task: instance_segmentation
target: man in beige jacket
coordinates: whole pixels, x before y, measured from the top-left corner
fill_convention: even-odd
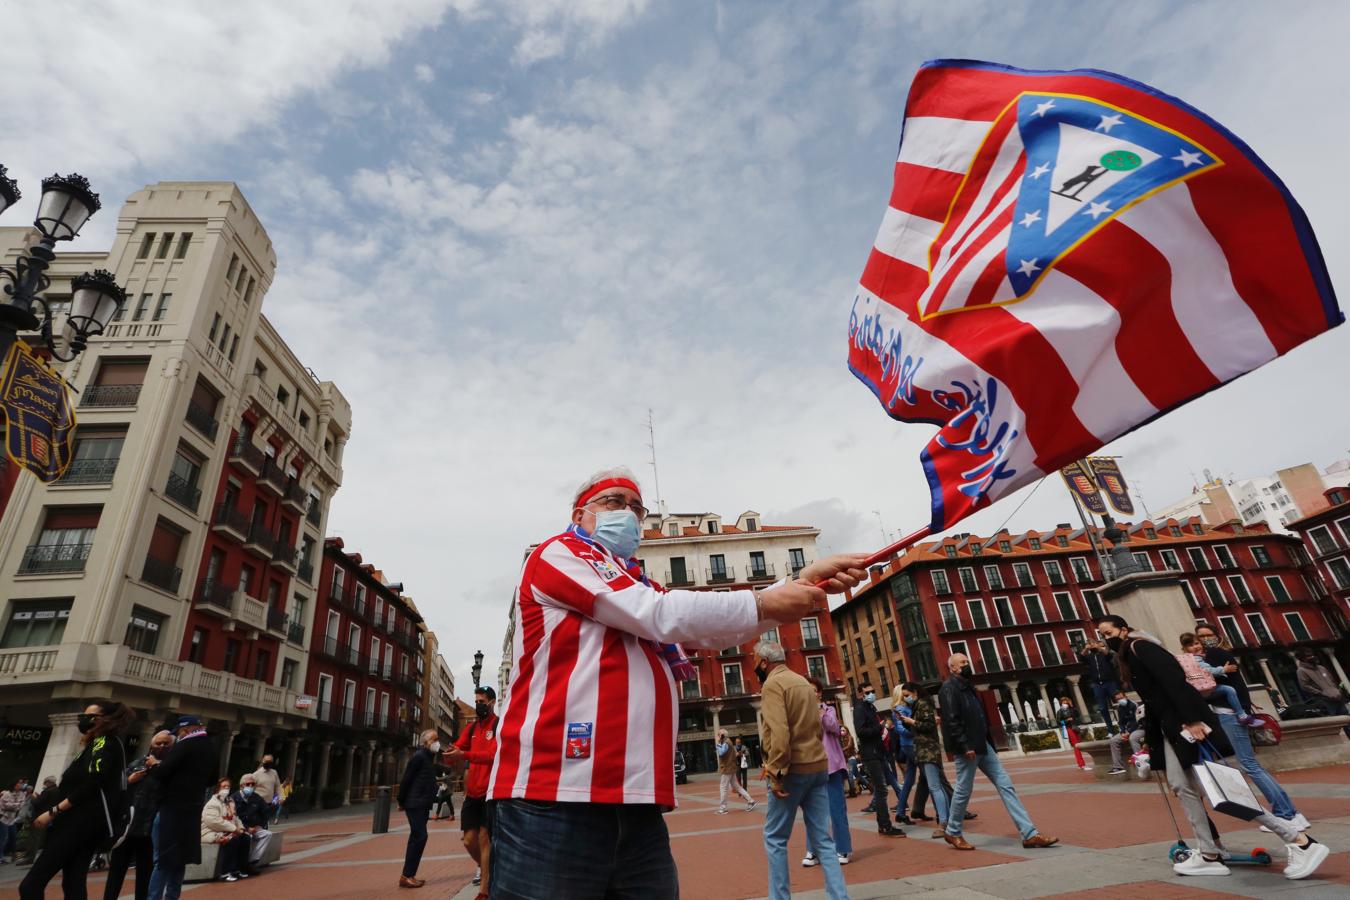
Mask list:
[[[805,820],[809,851],[821,863],[828,900],[846,900],[847,892],[831,830],[828,791],[828,762],[822,738],[816,689],[804,677],[785,666],[785,651],[779,643],[761,640],[754,649],[755,673],[762,683],[760,729],[761,748],[770,789],[764,836],[769,872],[769,900],[791,900],[787,845],[799,807]]]

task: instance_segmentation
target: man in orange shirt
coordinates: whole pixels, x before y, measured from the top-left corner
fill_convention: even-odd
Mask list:
[[[473,883],[480,885],[480,899],[488,896],[490,845],[486,808],[486,799],[492,767],[496,753],[498,720],[494,712],[495,692],[490,686],[480,686],[475,691],[475,721],[462,731],[454,746],[445,753],[446,762],[467,762],[468,768],[465,778],[465,797],[461,811],[462,840],[467,851],[477,862],[479,869]]]

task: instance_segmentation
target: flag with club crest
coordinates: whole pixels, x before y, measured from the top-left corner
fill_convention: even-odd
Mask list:
[[[981,62],[937,61],[923,65],[910,88],[890,201],[852,303],[848,365],[896,420],[936,424],[939,430],[920,455],[931,490],[934,532],[1091,452],[1120,435],[1271,360],[1343,321],[1311,225],[1284,185],[1244,142],[1199,110],[1137,81],[1095,70],[1029,71]]]

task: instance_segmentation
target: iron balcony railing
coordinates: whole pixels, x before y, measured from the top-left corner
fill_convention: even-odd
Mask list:
[[[83,572],[92,547],[92,543],[48,545],[33,545],[26,548],[20,565],[19,574]]]
[[[694,584],[694,579],[687,571],[677,573],[666,570],[664,582],[667,587],[677,587],[690,586]]]
[[[267,626],[268,630],[282,634],[286,633],[287,625],[287,617],[285,613],[272,607],[268,607],[267,612]]]
[[[202,581],[199,589],[197,599],[200,604],[210,605],[229,612],[232,607],[232,598],[237,588],[233,585],[227,584],[217,579],[207,578]]]
[[[314,567],[312,562],[307,561],[303,561],[299,563],[297,570],[298,577],[304,581],[311,584],[313,583]]]
[[[747,572],[748,581],[771,580],[775,577],[773,564],[765,564],[757,566],[752,563]]]
[[[217,526],[230,529],[242,537],[247,537],[250,527],[249,517],[241,510],[232,504],[223,502],[217,505],[213,519],[213,523]]]
[[[230,460],[249,469],[256,474],[260,473],[265,463],[265,454],[246,438],[241,436],[236,439],[231,448],[230,455]]]
[[[81,396],[80,407],[91,408],[132,407],[137,405],[142,385],[97,385],[85,388]]]
[[[311,497],[309,503],[306,515],[307,520],[312,524],[316,526],[321,525],[322,519],[322,507],[317,498]]]
[[[142,572],[141,580],[172,593],[177,593],[181,582],[182,570],[173,563],[147,555]]]
[[[305,628],[303,622],[288,622],[287,629],[287,636],[288,640],[295,644],[303,646],[305,637]]]
[[[218,432],[219,424],[211,412],[193,402],[189,402],[186,411],[185,420],[199,432],[210,440],[214,440]]]
[[[84,484],[106,484],[111,482],[119,461],[116,457],[111,459],[77,459],[72,461],[58,483],[63,485]]]
[[[195,512],[200,501],[202,491],[175,473],[170,473],[166,482],[165,495],[191,511]]]
[[[734,581],[734,567],[726,567],[724,568],[713,568],[705,570],[706,577],[709,584],[714,584],[729,583]]]

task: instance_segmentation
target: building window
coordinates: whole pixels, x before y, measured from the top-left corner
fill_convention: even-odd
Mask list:
[[[1182,532],[1180,527],[1172,524],[1169,528],[1169,534],[1174,537],[1183,537]]]
[[[1280,603],[1285,603],[1292,602],[1292,598],[1287,589],[1281,577],[1277,576],[1267,576],[1265,580],[1275,602]]]
[[[231,335],[231,325],[226,323],[218,343],[217,348],[223,353]]]
[[[298,668],[298,662],[293,659],[283,659],[280,682],[280,686],[285,689],[291,690],[295,690],[295,678]]]
[[[750,562],[750,577],[754,578],[761,577],[767,577],[768,572],[765,560],[765,555],[763,551],[753,551],[749,554]]]
[[[1249,625],[1254,633],[1258,644],[1273,644],[1274,640],[1262,615],[1258,613],[1249,613],[1246,617]]]
[[[162,236],[156,255],[156,259],[164,259],[167,257],[173,241],[174,234],[170,232],[166,232]]]
[[[1144,530],[1146,539],[1150,540],[1154,540],[1157,536],[1156,529],[1147,526]]]
[[[235,639],[227,639],[222,667],[222,671],[228,672],[234,674],[239,660],[240,642]]]
[[[208,334],[208,341],[214,343],[222,321],[222,317],[219,313],[215,313]]]
[[[1006,626],[1016,624],[1009,598],[1005,596],[994,598],[995,609],[999,620],[999,624]]]
[[[43,528],[36,544],[25,551],[18,574],[33,574],[83,571],[91,550],[102,507],[83,508],[54,508],[47,510]]]
[[[233,287],[236,292],[242,289],[248,274],[247,266],[240,265]]]
[[[1205,578],[1200,581],[1206,594],[1212,605],[1216,607],[1227,606],[1228,602],[1222,591],[1221,587],[1217,579],[1213,578]]]
[[[137,303],[133,314],[132,321],[141,321],[144,317],[147,309],[153,296],[151,293],[142,293]]]
[[[1132,558],[1141,571],[1153,571],[1153,565],[1147,553],[1141,552],[1132,553]]]
[[[939,604],[939,610],[942,621],[942,627],[944,632],[952,632],[960,630],[960,623],[955,602],[943,602]]]
[[[9,619],[0,646],[6,648],[53,646],[61,643],[72,603],[71,599],[18,600],[12,604]]]
[[[997,672],[1003,669],[997,650],[997,642],[992,638],[985,638],[977,640],[977,645],[979,649],[982,666],[985,672]]]
[[[829,681],[825,657],[820,655],[813,655],[806,658],[807,664],[808,676],[818,680],[823,684],[828,684]]]
[[[993,565],[983,567],[986,582],[991,590],[998,590],[1004,587],[1002,580],[1000,571],[997,566]]]
[[[1000,540],[998,543],[998,548],[1000,552],[1005,553],[1011,552],[1011,543],[1007,540]]]
[[[967,645],[965,641],[951,641],[949,644],[949,655],[963,654],[969,657]]]
[[[957,555],[956,546],[947,543],[944,547],[945,555],[949,558],[955,558]]]
[[[746,518],[746,528],[747,532],[758,532],[758,521],[754,518]]]
[[[1072,600],[1072,596],[1067,592],[1058,592],[1053,595],[1061,620],[1066,621],[1076,620],[1078,616]]]
[[[875,618],[872,606],[869,603],[864,610],[868,626],[875,626]]]
[[[950,585],[948,579],[947,573],[942,570],[932,570],[930,574],[934,588],[935,594],[942,595],[946,595],[951,593]]]
[[[199,664],[203,662],[206,654],[209,638],[209,632],[203,627],[194,627],[192,634],[187,657],[188,661]]]
[[[724,664],[722,668],[723,680],[725,687],[725,695],[731,696],[744,694],[745,692],[742,676],[742,669],[740,664]]]
[[[1023,599],[1026,606],[1030,624],[1041,624],[1045,622],[1045,616],[1040,596],[1038,595],[1024,595]]]
[[[875,631],[871,631],[870,636],[874,651],[874,656],[879,659],[882,653],[880,639],[878,633]]]
[[[1056,666],[1061,664],[1060,656],[1051,633],[1036,633],[1035,638],[1042,661],[1043,666]]]
[[[1188,604],[1192,610],[1198,612],[1201,608],[1195,596],[1191,584],[1187,581],[1183,580],[1179,582],[1182,591],[1186,598]]]
[[[1107,614],[1096,591],[1088,590],[1084,590],[1083,596],[1086,603],[1090,617],[1094,619]]]
[[[1252,545],[1250,549],[1255,565],[1260,568],[1270,567],[1272,563],[1270,555],[1266,548],[1262,545]]]
[[[1301,614],[1295,612],[1283,614],[1285,621],[1290,630],[1295,642],[1306,642],[1312,639]]]
[[[1191,525],[1192,533],[1198,536],[1203,535],[1204,531],[1203,526],[1198,522]]]
[[[710,519],[706,524],[707,533],[711,535],[719,533],[719,523]]]
[[[983,602],[982,600],[968,600],[967,603],[973,628],[984,628],[988,627],[988,623]]]
[[[710,580],[721,582],[729,580],[728,571],[726,565],[724,554],[713,554],[709,556],[709,565],[710,569],[709,574]]]
[[[170,305],[172,298],[172,293],[162,293],[157,303],[151,320],[157,322],[164,318]]]
[[[178,244],[175,253],[175,258],[180,260],[186,257],[192,237],[192,233],[185,232],[180,234]]]
[[[1041,549],[1041,540],[1037,537],[1033,536],[1028,538],[1028,543],[1029,549],[1034,551]]]
[[[681,699],[690,700],[697,699],[701,696],[699,680],[695,677],[681,682]]]
[[[1208,570],[1210,566],[1202,548],[1198,547],[1187,548],[1187,553],[1194,569],[1198,571]]]
[[[1236,567],[1235,561],[1228,547],[1224,545],[1214,545],[1213,551],[1221,568],[1231,568]]]
[[[1350,564],[1344,556],[1336,559],[1329,560],[1326,565],[1338,589],[1350,588]]]
[[[1043,561],[1043,567],[1051,585],[1061,585],[1066,583],[1062,568],[1058,560],[1052,560]]]
[[[1011,665],[1014,670],[1025,670],[1029,668],[1023,639],[1017,635],[1010,635],[1004,639],[1008,649]]]
[[[821,637],[817,618],[813,617],[808,617],[800,620],[800,626],[805,647],[809,648],[822,646]]]
[[[893,622],[886,622],[891,650],[894,652],[899,652],[899,644],[897,632]]]
[[[267,672],[270,665],[270,651],[263,649],[258,649],[255,654],[253,679],[259,681],[268,681]]]
[[[1230,643],[1236,646],[1245,646],[1247,643],[1242,633],[1234,616],[1220,616],[1219,621],[1222,628],[1229,639]]]
[[[855,637],[855,645],[858,659],[857,663],[859,667],[866,664],[866,660],[863,643],[861,637]]]
[[[1175,550],[1165,549],[1160,551],[1161,558],[1163,563],[1164,569],[1170,571],[1183,571]]]
[[[256,285],[255,279],[251,276],[250,276],[247,287],[243,296],[243,304],[246,306],[250,304],[253,297]]]
[[[1085,632],[1081,629],[1069,629],[1065,632],[1070,644],[1076,652],[1082,648],[1086,643],[1086,637]]]
[[[1034,580],[1029,563],[1019,562],[1014,564],[1013,568],[1017,586],[1026,587],[1034,586]]]
[[[146,232],[143,237],[137,255],[136,259],[145,259],[149,257],[155,241],[156,233],[150,232]]]
[[[979,555],[982,550],[982,543],[973,541],[970,544],[971,555]]]
[[[972,593],[979,592],[978,584],[974,572],[972,568],[962,567],[958,571],[963,591],[967,593]]]
[[[684,557],[672,557],[670,560],[670,569],[668,573],[668,583],[674,585],[687,585],[692,583],[688,576]]]
[[[1240,604],[1246,604],[1254,602],[1253,597],[1242,575],[1229,575],[1228,580],[1230,587]]]
[[[678,537],[680,534],[680,528],[678,523],[672,522],[667,524],[667,535],[670,537]]]
[[[1090,568],[1085,558],[1080,557],[1070,558],[1071,568],[1074,576],[1075,582],[1080,583],[1091,581],[1092,577]]]
[[[789,564],[792,576],[796,576],[806,565],[803,549],[799,548],[789,549]]]

